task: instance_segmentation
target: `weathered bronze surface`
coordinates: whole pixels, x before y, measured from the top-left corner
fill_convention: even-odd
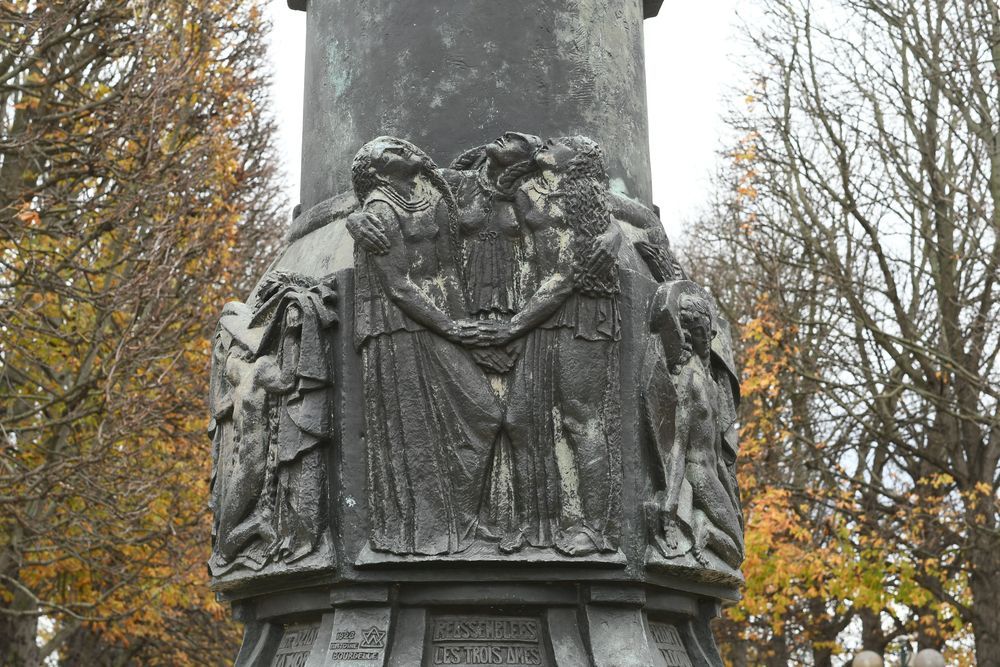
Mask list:
[[[307,102],[354,115],[348,135],[306,125],[308,180],[285,249],[246,302],[226,305],[214,345],[211,398],[215,532],[210,568],[214,587],[247,627],[238,665],[635,665],[722,665],[707,623],[742,582],[743,528],[735,472],[739,386],[730,331],[709,294],[687,278],[648,199],[646,149],[644,104],[625,95],[617,130],[596,91],[637,64],[616,62],[637,52],[605,53],[581,105],[605,109],[584,121],[521,85],[522,109],[506,98],[479,110],[498,117],[471,128],[453,110],[449,125],[422,124],[437,106],[429,90],[465,89],[477,74],[446,69],[425,85],[384,67],[367,98],[354,77],[372,87],[376,71],[351,59],[368,52],[376,15],[399,17],[399,2],[314,2],[309,57],[326,44],[325,83],[307,82]],[[558,17],[573,36],[543,31],[530,39],[507,24],[491,32],[448,2],[437,8],[443,18],[437,26],[414,25],[414,33],[440,35],[441,25],[467,26],[444,51],[457,57],[476,34],[486,54],[550,42],[592,49],[594,36],[641,30],[642,3],[578,0],[564,6],[539,2],[534,22]],[[365,28],[353,38],[324,22],[349,4]],[[512,2],[513,16],[536,3]],[[424,3],[409,18],[426,20]],[[407,112],[386,120],[399,103]],[[415,50],[414,34],[400,43]]]

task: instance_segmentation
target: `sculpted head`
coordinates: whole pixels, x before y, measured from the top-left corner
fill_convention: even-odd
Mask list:
[[[588,137],[577,135],[572,136],[548,139],[535,154],[535,162],[541,170],[550,172],[594,179],[602,183],[607,183],[608,177],[602,150],[598,144]]]
[[[577,153],[569,146],[565,140],[554,138],[550,138],[540,147],[535,156],[535,160],[540,169],[544,171],[559,172],[565,171],[567,166]]]
[[[485,146],[485,153],[488,160],[495,165],[502,167],[509,167],[530,159],[542,145],[541,139],[537,136],[518,132],[506,132],[495,140]]]
[[[391,185],[395,183],[410,180],[422,173],[433,173],[437,166],[426,153],[410,142],[395,137],[381,136],[365,144],[355,156],[352,166],[352,179],[356,196],[359,201],[364,201],[377,186],[384,184]]]
[[[692,294],[683,294],[679,300],[679,318],[681,326],[685,333],[686,340],[695,354],[703,359],[708,358],[711,350],[711,342],[715,335],[714,322],[711,303],[704,297]]]

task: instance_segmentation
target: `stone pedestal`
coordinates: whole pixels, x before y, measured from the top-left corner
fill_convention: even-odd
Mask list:
[[[637,0],[310,0],[308,34],[302,201],[280,256],[246,302],[226,305],[215,342],[212,391],[215,539],[212,562],[213,587],[247,629],[237,666],[334,666],[516,665],[650,667],[722,665],[708,625],[725,601],[738,599],[743,536],[735,482],[735,410],[740,398],[727,329],[706,293],[684,278],[651,205],[641,23],[659,4]]]
[[[675,667],[719,664],[707,621],[719,612],[710,588],[708,598],[655,586],[554,583],[492,583],[488,582],[342,586],[329,590],[275,594],[236,606],[249,619],[247,638],[236,665],[263,665],[312,667],[378,665],[405,667],[420,665],[489,665],[575,667],[592,664],[601,667]]]

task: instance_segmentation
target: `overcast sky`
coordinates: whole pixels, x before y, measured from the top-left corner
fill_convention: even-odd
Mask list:
[[[658,17],[645,22],[646,59],[654,199],[672,237],[678,236],[686,222],[694,218],[707,199],[718,150],[725,145],[725,132],[722,118],[726,99],[749,87],[734,60],[738,38],[736,0],[716,0],[697,2],[686,0],[666,0]],[[271,0],[270,8],[274,27],[271,50],[274,75],[274,103],[280,129],[279,138],[290,203],[298,202],[305,36],[305,13],[288,10],[284,0]]]

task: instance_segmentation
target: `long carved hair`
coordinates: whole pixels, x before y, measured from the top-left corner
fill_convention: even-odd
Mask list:
[[[585,261],[591,254],[595,238],[607,231],[611,223],[611,211],[609,197],[609,179],[601,147],[589,138],[577,135],[554,140],[572,150],[575,154],[568,162],[556,171],[563,176],[558,190],[565,195],[565,211],[570,225],[574,232],[575,280],[582,293],[600,296],[605,296],[619,293],[620,289],[617,262],[613,263],[607,270],[596,275],[583,269]]]
[[[422,150],[410,142],[392,136],[380,136],[364,144],[355,157],[352,163],[352,185],[359,204],[363,207],[367,200],[378,187],[384,185],[391,187],[380,173],[384,151],[390,148],[402,148],[408,150],[419,158],[421,163],[421,175],[427,178],[436,191],[440,193],[446,204],[449,216],[449,232],[453,249],[456,253],[460,253],[460,243],[458,230],[459,214],[458,204],[450,187],[439,171],[435,162]]]
[[[519,186],[525,178],[538,172],[538,167],[533,158],[513,165],[507,168],[500,176],[498,180],[497,187],[501,197],[505,199],[513,199],[514,196]]]
[[[486,145],[483,145],[467,150],[452,161],[450,168],[454,170],[461,171],[469,170],[479,168],[486,161]]]
[[[703,289],[700,294],[682,294],[678,300],[677,307],[677,314],[684,338],[680,364],[686,363],[694,354],[690,331],[692,327],[701,323],[713,338],[716,334],[715,320],[711,303],[711,297]]]

